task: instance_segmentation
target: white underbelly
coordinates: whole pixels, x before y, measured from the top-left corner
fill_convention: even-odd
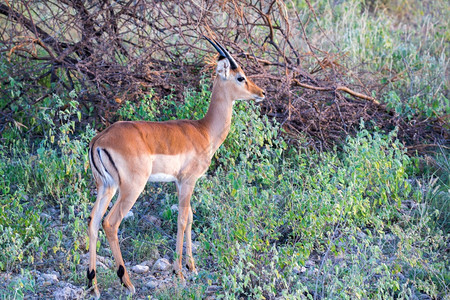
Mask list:
[[[148,180],[150,182],[171,182],[176,181],[176,177],[172,175],[161,173],[157,173],[155,174],[151,174]]]

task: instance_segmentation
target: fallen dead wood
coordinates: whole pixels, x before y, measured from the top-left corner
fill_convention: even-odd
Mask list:
[[[294,82],[298,85],[305,88],[314,90],[319,91],[342,91],[347,93],[355,97],[362,99],[368,100],[372,102],[377,105],[381,105],[381,103],[374,98],[354,91],[345,86],[329,87],[318,87],[302,83],[296,79],[294,79]]]

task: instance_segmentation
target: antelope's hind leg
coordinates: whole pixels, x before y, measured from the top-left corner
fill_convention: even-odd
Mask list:
[[[122,284],[133,294],[135,293],[135,288],[130,279],[124,263],[120,249],[118,237],[118,229],[122,220],[132,207],[144,188],[147,181],[142,179],[137,182],[123,182],[120,186],[118,199],[103,222],[103,227],[108,241],[114,257],[117,270],[117,274]]]
[[[94,205],[90,215],[88,224],[89,246],[89,267],[87,271],[88,287],[91,287],[93,284],[93,291],[95,298],[99,299],[100,293],[97,285],[96,270],[96,249],[98,234],[99,229],[101,220],[104,215],[109,204],[117,189],[116,187],[112,186],[106,187],[101,184],[97,184],[97,199]]]

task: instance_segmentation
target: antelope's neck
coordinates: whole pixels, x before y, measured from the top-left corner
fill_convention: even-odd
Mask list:
[[[211,155],[216,152],[227,136],[230,130],[232,114],[233,102],[226,88],[221,88],[219,83],[216,82],[221,79],[217,79],[213,86],[210,105],[208,110],[204,118],[200,120],[207,130],[211,139],[210,143],[211,143],[212,152]]]

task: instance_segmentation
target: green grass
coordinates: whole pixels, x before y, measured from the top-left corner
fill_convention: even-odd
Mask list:
[[[415,159],[410,159],[394,133],[367,132],[363,123],[355,137],[348,137],[341,152],[320,153],[287,145],[276,122],[260,115],[258,107],[248,102],[237,102],[230,136],[214,157],[213,166],[197,184],[192,201],[195,212],[194,229],[201,249],[196,259],[202,275],[186,288],[171,287],[157,292],[157,298],[199,298],[210,284],[220,284],[219,295],[230,299],[242,297],[261,298],[283,297],[293,299],[306,295],[324,298],[406,298],[423,294],[438,298],[449,292],[448,255],[445,251],[448,238],[448,168],[441,170],[439,177],[430,169],[422,170]],[[93,199],[91,175],[87,169],[87,143],[94,133],[90,127],[75,132],[76,112],[69,107],[58,122],[50,127],[40,142],[11,138],[1,147],[0,170],[2,181],[0,223],[2,227],[0,265],[4,271],[29,270],[37,262],[42,269],[53,265],[72,283],[84,285],[84,278],[77,268],[82,254],[86,252],[86,220]],[[156,251],[163,255],[173,256],[177,216],[169,208],[177,201],[174,186],[167,184],[149,186],[134,208],[135,217],[122,223],[121,242],[125,259],[137,264]],[[186,106],[177,108],[171,98],[161,101],[157,111],[152,108],[151,94],[139,105],[129,104],[119,114],[126,119],[140,118],[136,111],[153,111],[155,119],[164,119],[168,111],[173,111],[174,118],[191,117],[192,106],[203,112],[208,104],[209,93],[205,82],[202,91],[186,91]],[[158,232],[141,220],[147,214],[159,215],[163,222]],[[111,257],[105,238],[101,232],[98,247],[100,255]],[[113,270],[105,270],[103,286],[115,286]],[[23,286],[29,293],[40,287]],[[6,136],[19,136],[21,132],[15,131]],[[448,164],[447,157],[442,156],[442,165]],[[20,281],[10,283],[17,287]],[[149,208],[144,202],[153,203]]]
[[[450,41],[450,4],[446,1],[373,1],[377,8],[373,11],[368,11],[364,1],[344,1],[336,2],[320,1],[313,4],[319,15],[318,23],[310,21],[307,33],[312,42],[320,48],[331,53],[346,54],[338,61],[349,69],[352,77],[361,81],[383,87],[379,93],[373,95],[381,99],[398,114],[412,118],[413,116],[432,117],[448,115],[450,111],[448,70],[450,53],[448,45]],[[323,38],[316,25],[320,26],[329,38]],[[310,17],[309,9],[305,4],[303,16]]]
[[[247,298],[321,298],[326,299],[442,297],[449,294],[450,278],[448,244],[450,229],[450,175],[449,152],[444,148],[432,158],[406,156],[404,146],[396,138],[396,132],[368,131],[364,125],[337,150],[322,153],[288,144],[278,123],[261,114],[253,103],[236,102],[230,135],[214,157],[212,166],[196,186],[192,201],[195,211],[193,230],[200,245],[196,260],[201,273],[186,287],[172,287],[156,291],[156,299],[201,299],[210,285],[219,285],[218,297],[230,299]],[[19,113],[16,120],[28,127],[7,127],[2,133],[0,148],[0,270],[6,274],[11,272],[17,275],[2,286],[2,298],[23,298],[42,289],[35,281],[32,271],[53,268],[61,273],[61,279],[80,286],[85,286],[85,270],[79,271],[80,256],[87,252],[87,218],[95,197],[91,173],[88,167],[87,146],[96,131],[82,124],[75,93],[50,96],[37,106],[27,107],[34,117],[26,118]],[[379,95],[398,113],[410,118],[448,115],[448,77],[449,6],[443,1],[411,1],[392,2],[384,11],[364,12],[361,1],[344,1],[334,5],[327,1],[316,2],[320,24],[349,59],[349,65],[364,61],[369,72],[383,72],[386,86]],[[137,264],[157,253],[174,257],[177,215],[169,208],[178,201],[172,184],[149,184],[133,209],[136,218],[126,220],[121,227],[121,245],[125,260]],[[208,103],[210,82],[203,79],[198,90],[185,90],[185,104],[181,107],[172,96],[157,101],[151,92],[138,103],[125,102],[117,112],[118,119],[133,120],[199,119],[205,113]],[[101,269],[100,282],[106,288],[118,286],[115,271]],[[111,258],[111,252],[101,229],[97,248],[100,255]],[[29,103],[18,82],[10,81],[11,97],[25,97],[21,103]],[[156,215],[162,222],[159,231],[144,221],[145,215]],[[316,41],[331,49],[328,41]],[[9,100],[1,98],[0,108]],[[3,64],[1,72],[11,67]],[[312,36],[317,32],[308,27]]]
[[[244,159],[230,171],[218,170],[214,177],[199,183],[196,195],[198,208],[205,221],[201,237],[206,257],[214,257],[209,263],[217,268],[227,297],[243,295],[254,298],[268,298],[282,295],[296,298],[303,291],[329,298],[352,298],[367,295],[384,298],[426,288],[426,293],[436,296],[448,289],[448,270],[445,265],[446,234],[439,230],[428,232],[422,230],[435,228],[434,218],[444,212],[429,212],[429,203],[423,200],[424,195],[418,190],[413,191],[405,171],[411,165],[400,144],[391,136],[371,134],[363,130],[354,138],[349,138],[345,150],[345,155],[327,154],[320,158],[300,153],[285,157],[281,160],[269,150],[263,151],[263,157],[255,161]],[[298,275],[293,270],[305,265],[306,261],[318,255],[322,258],[315,261],[316,273]],[[401,210],[402,203],[410,199],[426,208],[405,212]],[[433,245],[423,245],[422,239],[433,239]],[[406,278],[412,277],[416,280],[409,287]],[[416,273],[421,273],[424,278],[418,278]],[[228,184],[221,184],[225,177]],[[401,272],[405,273],[400,277],[396,275]],[[310,161],[317,161],[312,167]],[[400,221],[406,218],[409,222]]]
[[[425,293],[436,298],[448,291],[449,277],[445,250],[448,233],[438,221],[446,212],[438,207],[440,191],[448,190],[448,181],[443,178],[437,191],[424,190],[423,186],[432,187],[431,176],[416,179],[417,169],[406,155],[403,147],[395,138],[395,132],[389,135],[367,132],[364,128],[354,137],[349,137],[341,153],[333,152],[320,154],[289,148],[280,136],[280,129],[260,116],[256,107],[248,103],[240,103],[236,108],[231,136],[215,158],[215,166],[198,184],[192,201],[196,212],[194,227],[202,248],[197,261],[211,281],[220,283],[224,297],[232,298],[242,296],[255,298],[283,296],[293,299],[304,293],[319,294],[327,298],[351,298],[366,295],[380,298]],[[0,173],[5,178],[1,200],[3,205],[1,225],[3,229],[1,265],[4,270],[28,269],[37,261],[56,260],[60,269],[69,274],[78,273],[76,266],[80,255],[86,251],[86,219],[92,199],[90,176],[85,170],[87,158],[86,148],[89,134],[70,137],[63,132],[52,142],[40,143],[34,152],[13,143],[7,152],[2,148]],[[135,221],[125,221],[122,238],[130,240],[122,244],[126,258],[139,263],[155,248],[162,253],[173,254],[173,240],[157,232],[142,234],[141,211],[137,205]],[[162,230],[169,236],[175,237],[176,214],[166,213],[176,200],[173,186],[164,185],[157,189],[168,200],[155,208],[155,214],[161,214],[163,221]],[[160,298],[176,296],[191,298],[206,287],[208,279],[192,290],[161,291]],[[49,207],[55,207],[58,215],[47,222],[65,224],[44,230],[48,226],[42,214]],[[100,254],[109,256],[104,236],[100,235]],[[295,271],[304,266],[309,266],[305,272]],[[22,168],[12,167],[18,160]]]

